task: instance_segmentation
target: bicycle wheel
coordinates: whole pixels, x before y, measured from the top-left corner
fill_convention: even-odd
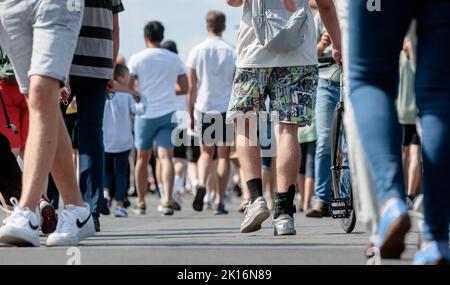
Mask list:
[[[353,204],[353,195],[351,181],[351,176],[349,166],[349,162],[343,122],[344,107],[343,102],[339,102],[335,109],[333,117],[332,166],[332,183],[334,200],[332,201],[331,210],[333,218],[338,218],[342,227],[346,233],[351,233],[355,227],[356,221],[356,216]]]

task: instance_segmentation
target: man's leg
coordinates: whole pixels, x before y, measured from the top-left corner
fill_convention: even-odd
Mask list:
[[[277,175],[277,190],[275,204],[276,204],[274,218],[275,219],[283,215],[293,215],[295,212],[294,201],[296,190],[296,186],[297,174],[300,167],[300,146],[298,142],[297,131],[298,133],[298,125],[294,124],[279,123],[275,127],[278,148],[276,165],[277,165],[276,171]],[[290,233],[293,234],[295,229]]]
[[[72,146],[61,112],[58,112],[58,118],[59,124],[57,148],[55,158],[51,169],[51,173],[54,181],[63,200],[66,205],[72,205],[83,206],[83,201],[78,186],[75,173],[76,173],[72,159]]]
[[[57,80],[37,75],[30,78],[30,92],[28,97],[28,101],[30,122],[30,128],[25,151],[23,180],[22,183],[23,187],[20,205],[34,211],[44,191],[48,175],[56,157],[59,129],[61,123],[59,119],[59,106],[60,84]]]
[[[135,182],[138,196],[137,201],[137,206],[145,208],[145,200],[146,188],[148,184],[148,164],[150,160],[152,154],[152,150],[141,150],[137,149],[137,159],[135,169]]]
[[[242,224],[241,225],[241,233],[248,233],[260,230],[262,224],[270,215],[270,214],[267,204],[262,195],[262,184],[261,161],[261,151],[258,143],[256,134],[257,126],[257,119],[238,119],[236,129],[236,150],[238,155],[241,168],[244,177],[241,178],[245,181],[250,194],[250,201],[246,209],[246,215]]]
[[[201,152],[200,157],[198,161],[198,172],[199,186],[201,187],[205,187],[209,176],[211,171],[213,156],[214,156],[215,148],[214,146],[202,145],[200,146]]]
[[[173,148],[158,147],[158,158],[161,164],[161,175],[164,192],[164,196],[161,203],[171,205],[173,201],[172,196],[174,180],[174,176],[173,153]]]
[[[317,93],[317,100],[315,109],[315,113],[317,125],[317,133],[318,137],[315,161],[315,192],[315,202],[312,209],[306,212],[306,217],[321,217],[328,216],[328,208],[332,198],[331,173],[330,169],[331,163],[331,145],[333,112],[339,100],[339,83],[334,83],[320,78]]]
[[[262,196],[262,178],[261,167],[254,167],[261,165],[261,151],[255,136],[250,133],[254,132],[257,128],[258,123],[256,119],[242,119],[246,121],[244,123],[239,119],[237,123],[236,132],[236,150],[239,160],[240,166],[244,174],[243,181],[249,182],[250,181],[261,180],[261,187],[248,187],[256,189],[250,189],[252,201]]]
[[[230,162],[229,158],[230,152],[230,147],[226,146],[219,146],[218,148],[217,146],[218,156],[218,160],[219,158],[217,170],[219,182],[219,190],[218,195],[216,199],[216,204],[224,203],[223,202],[224,195],[225,193],[227,188],[230,170]]]

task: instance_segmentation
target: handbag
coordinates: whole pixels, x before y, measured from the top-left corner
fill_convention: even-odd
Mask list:
[[[299,6],[299,9],[294,13],[287,11],[279,0],[252,0],[251,4],[252,14],[252,23],[256,37],[260,45],[268,49],[276,51],[289,51],[297,49],[302,45],[305,40],[305,36],[308,26],[308,18],[307,7]]]

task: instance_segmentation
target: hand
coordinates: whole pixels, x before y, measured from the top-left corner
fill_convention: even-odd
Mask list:
[[[68,105],[68,101],[71,93],[70,87],[66,86],[68,87],[63,87],[60,91],[60,100],[64,105]]]
[[[109,80],[107,84],[106,95],[109,96],[109,94],[113,92],[114,90],[115,92],[114,85],[115,80]]]
[[[321,37],[320,42],[325,48],[331,45],[332,43],[331,39],[328,33],[329,32],[324,32],[326,33],[323,33]]]
[[[342,65],[342,59],[341,50],[339,49],[333,48],[333,50],[332,55],[334,59],[338,65]]]
[[[295,0],[281,0],[287,10],[293,13],[297,11],[297,7],[296,2]]]

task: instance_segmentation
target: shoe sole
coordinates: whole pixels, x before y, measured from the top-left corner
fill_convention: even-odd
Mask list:
[[[137,215],[146,215],[146,210],[140,210],[142,209],[135,210],[137,209],[131,209],[132,212]]]
[[[205,201],[203,201],[206,194],[206,190],[204,189],[200,189],[202,190],[197,190],[197,192],[195,198],[193,202],[193,209],[198,212],[200,212],[203,210],[204,202]]]
[[[41,245],[34,244],[30,242],[20,238],[13,236],[7,236],[7,235],[0,238],[0,243],[3,244],[10,246],[19,247],[38,247]]]
[[[255,232],[261,229],[261,226],[264,221],[270,217],[270,213],[271,212],[265,211],[256,215],[250,223],[242,228],[241,229],[241,233],[248,233]]]
[[[293,230],[282,230],[280,231],[275,228],[274,229],[274,236],[285,236],[296,235],[296,231],[295,229]]]
[[[389,228],[387,232],[383,243],[380,248],[380,253],[382,258],[389,259],[399,259],[401,255],[405,249],[405,238],[411,227],[411,222],[409,217],[407,214],[403,214],[392,223]]]
[[[46,235],[53,233],[56,229],[57,225],[57,218],[55,210],[52,206],[48,205],[41,210],[42,223],[41,228],[42,233]]]

